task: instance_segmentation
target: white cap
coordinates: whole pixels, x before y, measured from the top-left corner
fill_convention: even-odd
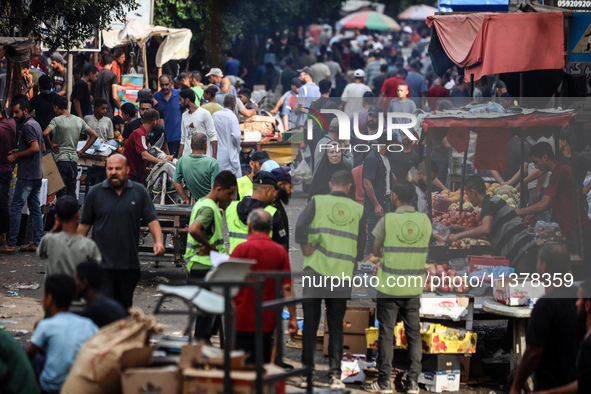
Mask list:
[[[223,78],[223,74],[221,70],[222,69],[217,68],[214,68],[210,69],[209,73],[204,76],[208,77],[212,75],[215,76],[222,76]]]
[[[358,70],[355,70],[354,75],[355,78],[365,78],[365,74],[364,70],[360,69],[356,69]]]

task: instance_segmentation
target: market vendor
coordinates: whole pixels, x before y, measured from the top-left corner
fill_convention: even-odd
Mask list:
[[[578,218],[577,223],[574,223],[572,203],[572,176],[571,169],[557,160],[550,144],[546,142],[537,143],[530,151],[529,155],[536,168],[544,172],[551,171],[549,182],[544,195],[540,201],[531,206],[517,209],[517,215],[526,216],[526,224],[536,214],[544,211],[552,207],[556,215],[556,219],[563,234],[566,238],[568,248],[571,253],[578,253],[578,244],[581,244],[581,254],[585,261],[591,261],[591,254],[588,249],[591,241],[591,221],[588,217],[581,198],[577,198]],[[580,239],[576,238],[575,226],[580,226]]]
[[[474,175],[466,180],[464,188],[467,197],[472,205],[481,207],[482,225],[475,228],[466,230],[456,234],[451,234],[447,239],[448,244],[464,238],[485,238],[491,243],[495,255],[504,256],[510,261],[510,266],[516,269],[517,273],[526,272],[531,273],[535,272],[538,247],[532,235],[527,232],[523,223],[514,209],[499,197],[491,197],[487,195],[485,182],[480,176]]]

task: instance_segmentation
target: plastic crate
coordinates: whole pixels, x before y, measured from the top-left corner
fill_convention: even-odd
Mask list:
[[[509,266],[510,262],[505,257],[501,256],[472,256],[468,256],[468,270],[471,274],[471,272],[478,271],[487,268],[493,268],[501,266]]]

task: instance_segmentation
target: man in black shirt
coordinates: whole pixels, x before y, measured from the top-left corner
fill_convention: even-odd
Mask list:
[[[91,84],[95,82],[98,76],[98,69],[96,66],[90,65],[84,71],[83,77],[75,82],[71,96],[71,99],[73,106],[72,114],[77,116],[83,119],[87,115],[92,114],[91,105],[90,90],[88,84]]]
[[[591,183],[584,187],[584,181],[588,172],[591,171],[591,157],[583,153],[574,151],[571,146],[571,138],[576,145],[576,140],[570,131],[564,131],[560,134],[559,141],[559,147],[561,155],[559,161],[571,168],[576,190],[581,190],[583,195],[586,196],[591,190]]]
[[[111,323],[121,319],[126,318],[128,314],[119,302],[104,296],[101,291],[103,282],[103,271],[99,264],[93,261],[87,261],[76,265],[76,272],[74,277],[76,285],[76,298],[84,298],[87,304],[81,315],[90,319],[100,328]]]
[[[31,111],[35,111],[35,119],[44,131],[55,116],[53,100],[58,96],[54,91],[51,90],[53,82],[52,78],[46,75],[42,75],[39,79],[39,86],[41,90],[40,94],[33,97],[30,102]]]
[[[515,210],[499,197],[491,197],[486,194],[486,187],[483,179],[477,174],[467,179],[464,186],[466,195],[471,204],[476,207],[480,206],[482,224],[472,229],[461,228],[462,232],[458,234],[451,234],[448,238],[448,243],[464,238],[487,238],[493,248],[495,255],[504,256],[510,261],[510,265],[518,271],[531,273],[535,272],[535,268],[537,252],[537,246],[533,236],[529,234]]]
[[[537,267],[540,275],[549,274],[550,280],[540,282],[545,285],[550,284],[546,288],[546,295],[537,301],[530,317],[526,337],[527,346],[517,370],[510,394],[519,394],[527,378],[533,373],[534,391],[548,390],[560,387],[570,383],[577,379],[577,371],[575,362],[579,346],[583,337],[584,330],[578,317],[575,300],[577,296],[577,289],[566,285],[565,279],[569,264],[569,252],[561,245],[546,245],[539,251]]]
[[[393,153],[389,156],[393,174],[396,181],[401,180],[408,180],[408,174],[411,168],[418,168],[419,160],[419,156],[412,148],[412,140],[404,133],[402,133],[401,143],[403,147],[402,151]]]
[[[118,77],[111,71],[114,60],[113,55],[109,53],[102,54],[102,60],[104,68],[99,71],[97,78],[92,85],[91,89],[93,98],[101,98],[107,100],[108,104],[107,112],[106,116],[112,120],[114,116],[114,108],[121,109],[121,104],[118,95],[117,87],[118,85]]]

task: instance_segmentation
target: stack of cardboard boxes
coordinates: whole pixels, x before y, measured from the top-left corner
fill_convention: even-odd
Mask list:
[[[375,309],[367,307],[360,307],[348,306],[343,322],[343,331],[344,335],[343,348],[343,353],[358,354],[367,354],[367,350],[365,334],[366,328],[373,326],[375,321]],[[328,328],[327,315],[325,310],[325,316],[324,355],[328,356],[328,344],[330,334]]]

